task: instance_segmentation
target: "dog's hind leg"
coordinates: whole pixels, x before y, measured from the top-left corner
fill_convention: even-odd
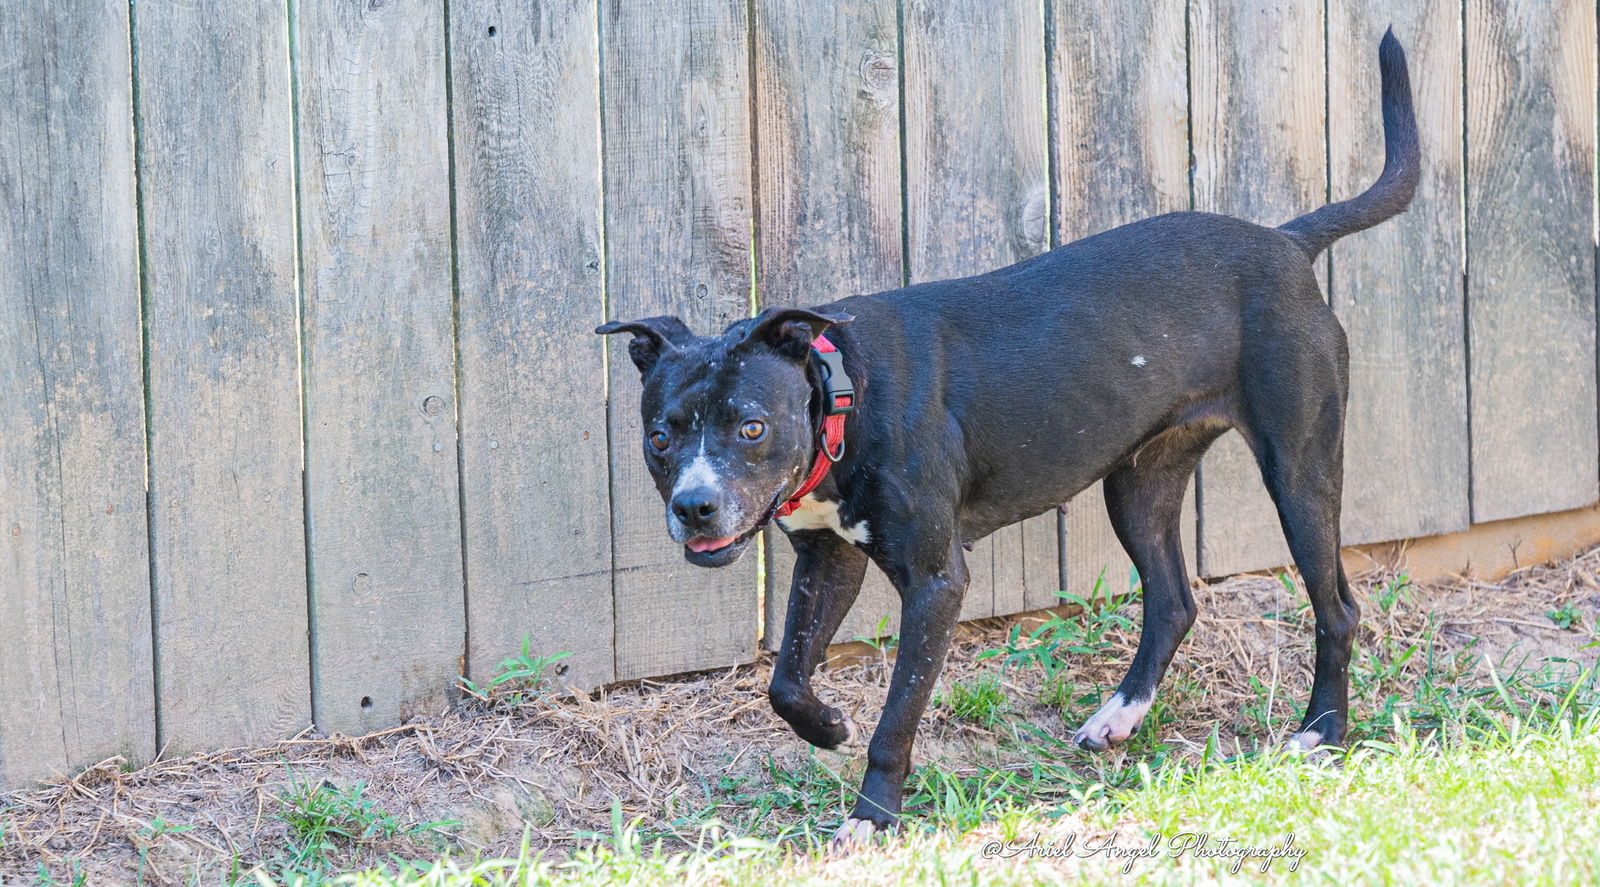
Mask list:
[[[1343,460],[1343,435],[1348,385],[1348,352],[1344,332],[1331,312],[1324,308],[1313,277],[1305,273],[1299,298],[1315,302],[1318,312],[1295,317],[1292,330],[1268,309],[1259,319],[1263,343],[1293,341],[1295,346],[1255,356],[1254,364],[1273,367],[1271,372],[1246,374],[1244,388],[1245,435],[1254,450],[1265,483],[1277,509],[1288,546],[1310,597],[1316,621],[1315,665],[1311,695],[1301,728],[1291,737],[1291,743],[1304,748],[1342,744],[1348,717],[1348,668],[1359,615],[1339,559]],[[1282,293],[1269,306],[1283,305],[1290,297]]]
[[[805,741],[822,748],[835,748],[853,739],[855,724],[840,711],[821,702],[813,691],[809,680],[860,590],[868,560],[867,554],[829,531],[805,531],[791,534],[796,558],[783,638],[769,689],[769,698],[773,708]]]
[[[1342,394],[1330,394],[1312,426],[1300,440],[1264,442],[1259,459],[1265,480],[1276,505],[1288,545],[1311,600],[1316,622],[1315,665],[1311,696],[1301,725],[1289,742],[1301,748],[1342,744],[1348,719],[1348,667],[1359,618],[1359,608],[1351,594],[1339,555],[1342,482]]]
[[[1129,462],[1105,477],[1105,496],[1108,514],[1121,543],[1136,565],[1143,589],[1143,625],[1135,658],[1113,697],[1074,734],[1074,743],[1097,751],[1123,742],[1138,728],[1153,701],[1156,689],[1180,644],[1197,617],[1182,550],[1180,519],[1189,481],[1203,453],[1227,427],[1219,422],[1201,422],[1169,429],[1146,444]]]

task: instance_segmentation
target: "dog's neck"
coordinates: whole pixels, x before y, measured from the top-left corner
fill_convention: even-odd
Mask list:
[[[811,437],[817,446],[805,467],[806,475],[800,486],[776,511],[779,516],[787,515],[799,506],[801,499],[812,492],[825,480],[833,465],[842,460],[846,452],[844,436],[847,417],[858,406],[858,393],[853,381],[843,368],[843,355],[830,340],[819,336],[809,351],[806,372],[811,391]]]

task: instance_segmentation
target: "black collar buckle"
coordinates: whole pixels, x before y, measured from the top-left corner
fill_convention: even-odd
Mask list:
[[[856,393],[853,382],[844,369],[842,353],[835,351],[824,352],[813,350],[813,354],[820,359],[822,367],[822,384],[824,396],[823,416],[842,415],[850,413],[855,409]]]

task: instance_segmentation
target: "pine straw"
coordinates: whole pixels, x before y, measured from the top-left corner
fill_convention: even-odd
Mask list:
[[[624,816],[670,832],[674,821],[728,802],[724,777],[746,780],[744,791],[773,784],[770,768],[790,773],[811,767],[811,752],[771,713],[764,694],[772,659],[767,655],[753,665],[662,680],[639,681],[556,701],[461,705],[454,711],[363,737],[303,735],[269,745],[166,760],[129,772],[118,758],[32,791],[0,796],[0,883],[36,877],[41,865],[65,881],[75,868],[90,874],[90,882],[190,883],[198,870],[207,882],[225,878],[231,868],[281,863],[290,831],[278,814],[291,784],[365,785],[365,796],[406,824],[454,819],[460,828],[364,842],[337,859],[347,867],[455,853],[513,854],[527,830],[533,846],[560,855],[609,830],[614,804]],[[1313,633],[1303,591],[1291,594],[1276,576],[1242,576],[1194,589],[1201,614],[1162,688],[1169,719],[1145,726],[1174,749],[1195,748],[1216,730],[1224,741],[1251,744],[1279,739],[1291,728],[1309,689]],[[1563,657],[1594,663],[1588,644],[1600,610],[1600,547],[1558,565],[1528,567],[1501,581],[1418,586],[1386,611],[1375,602],[1394,575],[1372,573],[1353,583],[1362,602],[1361,651],[1391,652],[1426,643],[1432,622],[1435,652],[1445,658],[1464,652],[1461,683],[1489,686],[1488,661],[1503,669],[1508,659]],[[1036,703],[1042,677],[1032,668],[1008,669],[977,654],[1003,645],[1012,620],[995,619],[962,626],[939,685],[981,674],[1002,673],[1015,721],[1030,722],[1065,737],[1114,685],[1133,656],[1138,629],[1115,632],[1103,653],[1070,657],[1069,677],[1085,698],[1065,711]],[[923,721],[916,758],[955,773],[1020,761],[1002,734],[950,718],[947,706],[934,705]],[[885,695],[890,663],[886,656],[831,663],[817,675],[818,692],[870,731]],[[1381,692],[1407,692],[1427,657],[1415,654],[1392,686],[1370,688],[1353,702],[1357,713],[1381,703]],[[857,749],[849,753],[817,752],[815,760],[852,787],[864,763]],[[1573,629],[1559,630],[1545,614],[1570,603],[1582,616]],[[1271,689],[1266,728],[1246,711],[1263,696],[1252,678]],[[767,835],[803,817],[796,812],[773,815]],[[1083,753],[1083,771],[1092,775],[1105,759]],[[188,829],[156,834],[156,819]],[[742,811],[724,808],[718,815],[737,820]]]

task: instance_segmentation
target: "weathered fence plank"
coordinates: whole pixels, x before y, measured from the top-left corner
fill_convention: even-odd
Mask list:
[[[587,688],[610,682],[614,672],[604,341],[592,333],[603,317],[597,16],[596,0],[564,0],[539,6],[535,16],[513,0],[454,0],[450,10],[459,289],[462,464],[468,594],[468,672],[475,681],[491,676],[501,658],[518,651],[525,636],[536,653],[572,652],[559,682]]]
[[[1334,244],[1330,252],[1330,299],[1349,336],[1351,382],[1346,425],[1343,543],[1352,544],[1424,536],[1464,529],[1468,522],[1468,452],[1462,282],[1460,4],[1433,0],[1398,6],[1381,0],[1344,0],[1330,5],[1328,130],[1332,197],[1351,198],[1376,180],[1385,160],[1375,46],[1390,23],[1407,50],[1422,146],[1423,179],[1410,209],[1399,218]]]
[[[675,313],[700,334],[715,332],[751,311],[750,169],[747,7],[745,0],[688,0],[679,4],[643,4],[606,0],[601,25],[608,317],[616,320]],[[666,535],[661,501],[641,457],[638,372],[627,355],[625,336],[611,337],[609,373],[617,678],[626,679],[734,664],[752,659],[756,644],[756,557],[716,571],[692,567]]]
[[[0,201],[7,209],[0,232],[0,382],[7,408],[0,410],[0,616],[6,654],[0,658],[0,790],[52,773],[65,773],[120,753],[136,763],[151,759],[155,749],[135,199],[127,4],[117,2],[65,5],[36,0],[0,15],[0,53],[9,69],[0,82]]]
[[[160,744],[172,754],[292,735],[311,721],[310,701],[295,278],[296,271],[290,76],[286,8],[280,4],[141,4],[135,7],[138,90],[139,161],[146,260],[151,486]]]
[[[1274,226],[1326,202],[1325,91],[1323,4],[1285,0],[1220,0],[1192,6],[1190,62],[1195,209],[1228,214]],[[1211,576],[1288,564],[1290,560],[1277,517],[1249,448],[1235,432],[1220,439],[1202,462],[1198,483],[1201,509],[1199,572]],[[1318,260],[1319,277],[1325,277],[1326,261]]]
[[[916,282],[982,273],[1036,254],[1047,247],[1048,207],[1042,5],[1013,0],[1003,2],[906,0],[903,13],[906,224],[908,278]],[[1032,545],[1054,552],[1058,526],[1053,512],[1000,531],[1002,558],[996,559],[994,537],[978,543],[966,559],[972,579],[961,616],[968,619],[1025,608],[1027,578],[1019,552]]]
[[[300,197],[304,305],[306,448],[314,709],[323,731],[365,732],[441,708],[459,670],[465,632],[458,494],[443,9],[439,0],[357,5],[338,0],[301,0],[298,10]]]
[[[1189,208],[1187,74],[1184,0],[1142,0],[1132,4],[1111,0],[1054,0],[1052,97],[1057,197],[1055,201],[1057,242],[1064,243],[1146,217]],[[1131,565],[1106,516],[1101,483],[1074,498],[1067,508],[1063,557],[1069,592],[1088,594],[1103,574],[1108,591],[1125,592]],[[1192,565],[1193,497],[1191,492],[1183,521],[1187,552]],[[1043,607],[1053,602],[1043,598],[1034,604]]]
[[[760,0],[754,4],[755,129],[757,193],[755,225],[758,293],[761,305],[816,304],[846,295],[892,289],[902,284],[902,216],[898,119],[898,49],[895,1],[883,0],[837,5],[823,21],[805,4]],[[858,601],[835,636],[840,641],[898,629],[899,598],[883,573],[871,568]],[[793,550],[781,531],[774,528],[767,533],[765,644],[775,650],[782,636],[793,565]]]
[[[1596,19],[1594,3],[1565,0],[1511,4],[1468,0],[1466,17],[1468,314],[1473,520],[1479,522],[1574,508],[1597,498],[1594,241],[1593,237]]]

